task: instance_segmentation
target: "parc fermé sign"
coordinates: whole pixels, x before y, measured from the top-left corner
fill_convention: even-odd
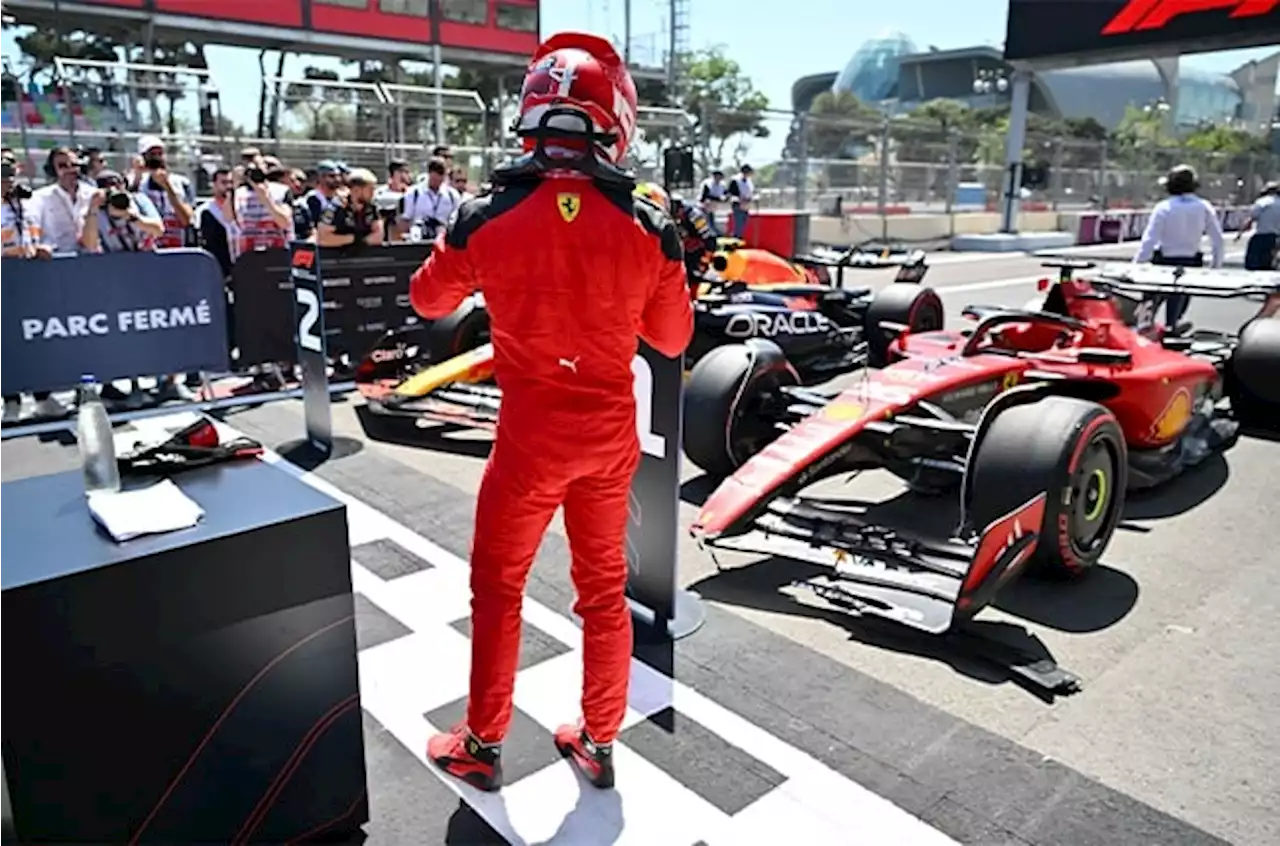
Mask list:
[[[5,394],[64,389],[77,385],[84,374],[100,381],[203,370],[215,371],[228,369],[225,305],[221,271],[214,257],[197,249],[143,253],[137,252],[58,258],[46,261],[17,261],[5,263],[3,314],[0,318],[0,380]]]

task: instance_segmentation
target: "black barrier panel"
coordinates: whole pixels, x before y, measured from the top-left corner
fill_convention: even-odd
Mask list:
[[[651,612],[658,626],[676,617],[676,575],[680,474],[683,365],[681,358],[669,359],[642,343],[639,355],[632,361],[637,405],[637,427],[642,449],[642,458],[631,489],[626,555],[629,569],[628,595]]]
[[[81,256],[39,261],[4,262],[3,313],[0,323],[0,380],[5,395],[31,391],[58,390],[75,386],[86,373],[101,381],[193,371],[227,371],[226,307],[221,270],[215,258],[203,250],[180,249]]]
[[[1263,0],[1110,0],[1009,0],[1004,57],[1006,61],[1030,61],[1084,55],[1101,60],[1147,57],[1161,52],[1182,54],[1276,44],[1280,37],[1280,6]]]
[[[417,319],[408,300],[409,278],[429,254],[430,244],[412,243],[385,246],[335,249],[321,248],[318,255],[325,269],[324,308],[327,353],[333,358],[346,354],[358,359],[388,330],[407,326]],[[241,256],[232,268],[232,286],[235,299],[235,334],[240,366],[272,362],[295,362],[297,353],[294,337],[293,300],[288,249],[258,251]]]
[[[295,241],[291,243],[291,265],[290,274],[294,292],[297,359],[301,366],[304,397],[304,413],[308,443],[319,453],[327,456],[332,448],[332,424],[327,372],[326,320],[322,303],[324,295],[323,274],[319,249],[313,242]]]

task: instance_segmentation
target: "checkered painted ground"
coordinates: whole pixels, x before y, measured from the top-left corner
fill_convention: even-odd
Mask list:
[[[498,794],[484,794],[440,775],[492,828],[511,843],[600,844],[723,844],[834,843],[951,844],[955,842],[918,819],[702,695],[637,661],[633,662],[629,710],[614,754],[620,780],[617,790],[598,791],[582,783],[550,743],[552,729],[577,716],[581,687],[580,630],[567,616],[527,599],[523,610],[524,632],[512,730],[503,751],[507,786]],[[268,459],[347,504],[358,627],[363,709],[428,770],[424,748],[429,734],[452,725],[463,713],[469,664],[469,594],[466,563],[390,518],[328,484],[269,455]]]
[[[580,631],[569,619],[527,600],[514,723],[503,754],[507,785],[497,797],[458,787],[463,796],[494,828],[514,842],[677,844],[777,844],[793,838],[812,843],[844,842],[854,830],[871,843],[952,843],[925,824],[705,698],[638,662],[633,663],[630,707],[615,752],[620,784],[616,791],[600,792],[581,784],[553,748],[551,730],[577,715],[581,686]],[[348,502],[359,634],[362,701],[366,711],[422,760],[428,735],[453,724],[463,713],[469,662],[469,592],[463,563],[363,504]]]

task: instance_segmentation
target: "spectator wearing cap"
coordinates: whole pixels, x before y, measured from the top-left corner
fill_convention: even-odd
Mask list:
[[[295,236],[301,240],[305,240],[313,235],[326,209],[337,203],[337,194],[343,183],[343,176],[336,161],[324,160],[317,164],[317,181],[315,187],[295,203]]]
[[[387,183],[377,188],[374,195],[374,205],[384,226],[384,233],[391,233],[394,239],[395,227],[402,206],[405,193],[412,186],[412,176],[408,163],[403,160],[391,160],[387,167]]]
[[[188,245],[187,235],[195,221],[194,211],[195,199],[194,189],[184,176],[169,173],[165,145],[159,137],[149,135],[140,137],[138,144],[138,158],[134,167],[140,166],[135,190],[146,196],[159,213],[164,225],[164,231],[155,243],[158,248],[178,248]]]
[[[42,241],[51,246],[55,253],[75,253],[79,247],[81,233],[95,187],[82,182],[78,159],[70,147],[57,147],[50,151],[45,163],[45,173],[52,181],[32,194],[31,211],[42,234]]]
[[[166,231],[162,217],[145,192],[128,190],[124,178],[116,171],[104,170],[99,173],[79,240],[84,251],[91,253],[135,252],[153,250]]]
[[[732,213],[733,235],[739,239],[745,236],[750,206],[755,200],[755,188],[753,180],[754,169],[748,164],[743,164],[740,169],[740,173],[729,183],[728,192],[732,206]]]
[[[448,166],[444,158],[434,158],[428,163],[427,174],[405,194],[401,210],[398,228],[401,233],[407,232],[419,234],[417,239],[411,235],[410,240],[433,240],[461,203],[460,194],[447,182]]]
[[[269,162],[259,154],[244,166],[244,183],[237,188],[234,195],[235,216],[240,226],[239,253],[245,253],[259,250],[285,247],[292,235],[294,226],[293,209],[288,199],[289,187],[281,182],[268,180]],[[242,156],[251,150],[244,150]]]
[[[154,250],[166,232],[165,222],[146,191],[129,191],[125,179],[116,171],[102,170],[98,175],[81,236],[81,246],[88,253],[136,252]],[[171,376],[162,376],[157,379],[156,398],[161,401],[173,399],[190,400],[195,396]],[[129,380],[129,392],[122,392],[113,385],[103,386],[103,398],[110,401],[124,401],[134,407],[141,405],[142,397],[133,381]]]
[[[317,227],[317,243],[323,247],[340,247],[365,244],[376,245],[383,243],[384,237],[383,222],[378,218],[373,201],[377,180],[371,171],[357,168],[348,173],[346,190],[337,194],[337,201],[325,210]]]

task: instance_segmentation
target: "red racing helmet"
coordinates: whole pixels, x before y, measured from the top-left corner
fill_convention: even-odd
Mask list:
[[[606,39],[585,33],[565,32],[554,35],[540,45],[532,57],[523,82],[516,132],[523,138],[526,152],[533,151],[539,142],[537,135],[551,133],[555,139],[547,147],[562,146],[581,156],[588,142],[599,159],[614,165],[622,163],[635,132],[637,119],[637,95],[634,82],[621,57]]]

